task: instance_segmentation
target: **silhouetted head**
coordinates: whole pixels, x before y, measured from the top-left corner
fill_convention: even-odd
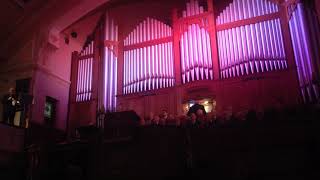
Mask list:
[[[10,95],[16,94],[15,93],[15,88],[12,87],[8,89],[10,90],[8,91]]]
[[[161,113],[162,118],[167,119],[168,118],[168,114],[166,110],[162,110],[162,115]]]
[[[160,118],[159,116],[154,116],[154,124],[159,124]]]
[[[199,116],[203,116],[204,114],[204,113],[202,109],[198,109],[196,112],[196,114],[199,118]]]
[[[154,113],[152,112],[150,112],[149,115],[150,120],[153,120],[154,118]]]

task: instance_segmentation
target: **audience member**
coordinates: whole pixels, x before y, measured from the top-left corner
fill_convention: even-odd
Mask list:
[[[166,125],[166,120],[164,116],[162,115],[160,115],[159,118],[160,118],[159,121],[159,125],[164,126]]]
[[[175,126],[177,127],[181,127],[182,123],[181,124],[181,119],[178,117],[176,117],[175,122]]]
[[[154,119],[154,114],[155,113],[151,112],[149,114],[149,118],[152,122]]]
[[[197,118],[197,117],[195,113],[191,113],[189,123],[189,127],[200,127],[200,122]]]
[[[206,122],[206,117],[203,110],[202,109],[198,109],[196,112],[197,120],[198,121],[200,126],[203,127],[205,126]]]
[[[205,120],[205,126],[208,127],[215,127],[215,118],[212,112],[210,113],[208,113]]]
[[[146,119],[142,118],[140,120],[140,126],[145,126],[146,124],[145,120]]]
[[[160,122],[160,117],[158,116],[154,116],[152,123],[153,126],[158,126]]]
[[[168,112],[166,110],[162,110],[162,111],[161,115],[163,119],[167,120],[168,116]]]
[[[172,125],[170,126],[176,125],[176,123],[177,119],[173,116],[175,115],[169,114],[166,122],[167,125]]]
[[[22,95],[20,92],[19,94],[16,101],[15,110],[15,114],[14,118],[13,125],[18,126],[20,126],[22,122],[23,118],[23,104]]]
[[[188,122],[188,120],[189,120],[187,116],[183,115],[179,116],[179,117],[181,125],[182,126],[187,126]]]
[[[145,117],[145,125],[148,126],[152,124],[150,117]]]
[[[15,90],[14,88],[10,88],[8,92],[3,98],[2,102],[3,106],[3,120],[8,123],[11,124],[13,123],[14,118],[15,114],[15,110],[16,100]]]

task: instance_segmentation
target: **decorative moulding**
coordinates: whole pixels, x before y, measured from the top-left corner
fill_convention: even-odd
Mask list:
[[[51,28],[49,32],[48,41],[48,43],[57,49],[61,48],[60,47],[60,31],[55,28]]]

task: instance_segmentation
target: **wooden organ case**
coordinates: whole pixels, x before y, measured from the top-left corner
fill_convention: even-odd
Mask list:
[[[234,0],[220,9],[216,7],[212,0],[191,0],[184,3],[183,8],[172,8],[169,22],[150,13],[135,19],[135,27],[127,27],[121,18],[117,17],[116,13],[105,13],[94,32],[90,41],[88,41],[81,52],[73,54],[72,79],[70,102],[70,126],[77,126],[95,121],[96,112],[101,109],[109,111],[123,111],[134,110],[142,119],[150,114],[158,114],[165,109],[169,114],[180,115],[184,112],[184,103],[194,100],[208,99],[214,100],[217,114],[223,114],[225,110],[236,112],[252,109],[262,110],[267,107],[278,104],[285,105],[292,105],[304,100],[319,98],[318,85],[311,83],[311,75],[318,79],[319,69],[316,64],[310,65],[309,70],[313,69],[314,75],[306,72],[305,68],[306,60],[311,62],[319,54],[312,51],[311,44],[316,42],[307,43],[295,36],[296,32],[311,39],[319,39],[319,31],[313,32],[312,36],[305,30],[306,26],[296,27],[296,23],[302,19],[296,18],[303,13],[298,4],[297,12],[292,7],[301,1],[239,0]],[[316,18],[308,16],[313,25],[319,27],[319,23]],[[304,42],[310,50],[305,52],[298,51]],[[132,13],[141,13],[132,10]]]

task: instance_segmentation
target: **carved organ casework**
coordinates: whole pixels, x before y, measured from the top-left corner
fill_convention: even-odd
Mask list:
[[[151,11],[141,13],[135,20],[139,20],[133,29],[129,27],[121,14],[115,9],[108,9],[103,16],[79,53],[73,53],[70,104],[70,112],[71,126],[86,124],[95,120],[97,110],[103,109],[111,112],[119,110],[135,110],[141,116],[147,116],[151,112],[155,114],[164,107],[168,107],[168,111],[175,114],[181,113],[183,109],[183,100],[193,99],[187,89],[201,87],[208,90],[200,91],[204,99],[209,99],[216,102],[217,113],[223,113],[223,107],[232,107],[235,111],[253,107],[264,108],[274,104],[274,100],[270,100],[271,95],[288,104],[294,104],[300,100],[300,91],[304,102],[313,102],[319,100],[320,64],[320,29],[318,18],[303,1],[293,0],[232,0],[228,5],[221,7],[215,7],[212,0],[190,0],[177,7],[173,7],[171,21],[164,23],[163,19],[171,17],[158,17]],[[129,13],[137,13],[130,4],[126,4]],[[255,101],[254,96],[262,96],[261,101]],[[233,93],[233,89],[237,89],[237,93]],[[288,88],[293,89],[288,93]]]

